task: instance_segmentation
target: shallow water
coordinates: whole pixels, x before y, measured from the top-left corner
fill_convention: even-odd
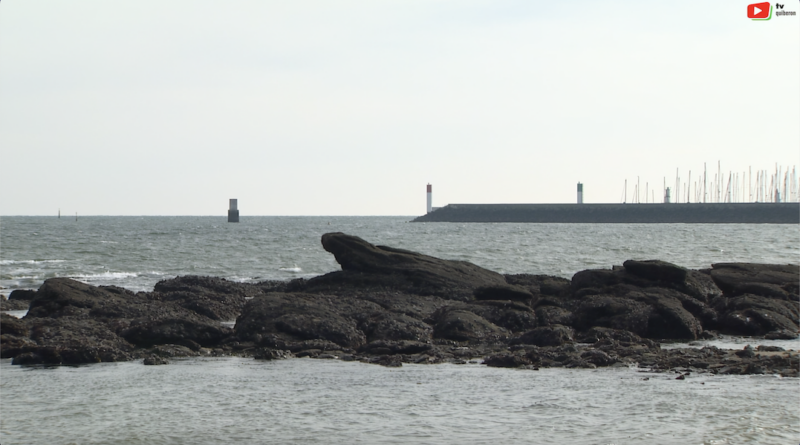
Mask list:
[[[178,359],[168,366],[144,366],[139,363],[111,363],[77,367],[29,368],[12,366],[2,359],[2,418],[0,432],[3,444],[54,443],[186,444],[193,443],[482,443],[603,444],[653,443],[669,444],[796,443],[800,440],[800,415],[797,380],[770,376],[692,376],[676,381],[672,375],[644,373],[624,367],[593,370],[546,369],[535,371],[489,368],[482,365],[405,365],[401,368],[387,368],[355,362],[303,359],[266,362],[237,358]]]
[[[722,349],[742,349],[748,345],[755,347],[762,345],[765,346],[777,346],[785,349],[800,350],[800,338],[789,340],[769,340],[761,338],[733,336],[723,335],[716,339],[706,340],[700,340],[688,342],[666,343],[660,344],[663,349],[683,348],[687,347],[698,348],[709,346],[713,346]]]

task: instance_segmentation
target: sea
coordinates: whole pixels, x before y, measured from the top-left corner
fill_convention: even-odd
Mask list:
[[[32,367],[12,366],[9,359],[0,360],[0,442],[4,444],[302,444],[355,443],[372,444],[500,444],[800,444],[800,379],[772,375],[720,376],[694,373],[683,380],[637,367],[525,370],[488,368],[478,360],[468,364],[409,365],[391,369],[372,364],[303,358],[268,362],[236,357],[174,359],[167,366],[145,366],[140,362],[106,363],[80,366]],[[70,277],[93,285],[116,285],[135,291],[150,291],[158,281],[184,275],[210,275],[241,282],[308,278],[340,269],[334,258],[321,247],[320,237],[327,232],[344,232],[377,244],[411,250],[446,259],[464,260],[501,273],[547,274],[570,278],[575,272],[590,268],[609,268],[630,259],[659,259],[697,270],[722,262],[800,263],[800,225],[649,224],[412,223],[413,216],[347,217],[259,217],[242,215],[240,223],[227,223],[224,216],[97,216],[75,217],[9,216],[0,218],[0,293],[7,296],[13,289],[36,289],[49,277]],[[800,350],[799,340],[770,341],[726,336],[713,345],[734,348],[765,343]],[[662,346],[702,347],[710,342]]]

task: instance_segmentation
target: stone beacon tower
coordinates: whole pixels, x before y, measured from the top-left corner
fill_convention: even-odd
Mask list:
[[[431,213],[432,211],[432,186],[431,184],[427,184],[427,209],[426,213]]]
[[[239,212],[237,207],[238,205],[238,199],[230,199],[228,214],[228,223],[232,222],[239,223]]]

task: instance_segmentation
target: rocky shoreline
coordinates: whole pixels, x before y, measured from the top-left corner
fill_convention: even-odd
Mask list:
[[[732,350],[713,347],[662,349],[659,342],[712,339],[722,334],[772,339],[795,339],[798,335],[800,266],[735,263],[715,264],[705,270],[691,270],[663,261],[627,261],[621,266],[577,272],[571,279],[532,274],[502,275],[466,262],[444,260],[409,251],[371,244],[359,238],[331,232],[322,236],[323,248],[334,255],[342,270],[317,277],[286,282],[237,283],[214,277],[183,276],[157,283],[152,292],[133,292],[114,286],[92,286],[66,278],[50,278],[36,291],[14,291],[2,305],[3,310],[29,309],[22,320],[3,313],[0,322],[0,355],[18,365],[68,365],[141,359],[146,364],[163,364],[175,357],[239,355],[261,360],[306,357],[360,361],[398,367],[405,363],[462,363],[482,361],[486,366],[537,369],[544,367],[587,368],[636,365],[655,371],[675,371],[679,379],[688,373],[800,375],[799,353],[768,346]]]

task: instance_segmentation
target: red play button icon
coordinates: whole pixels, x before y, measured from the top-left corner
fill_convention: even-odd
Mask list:
[[[765,2],[761,3],[752,4],[748,5],[747,14],[748,18],[755,19],[769,19],[771,11],[771,6],[769,2]]]

